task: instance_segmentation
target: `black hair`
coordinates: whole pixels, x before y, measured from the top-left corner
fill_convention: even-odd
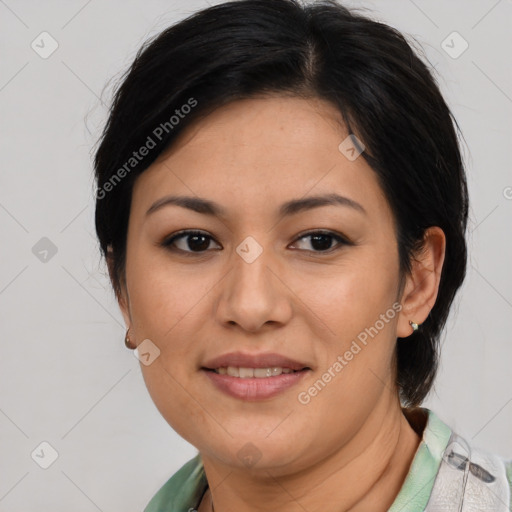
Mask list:
[[[209,7],[166,29],[143,45],[116,90],[107,121],[94,158],[97,187],[95,221],[101,251],[107,260],[114,291],[119,296],[125,272],[127,229],[134,181],[193,122],[231,101],[269,94],[319,98],[330,102],[340,113],[349,133],[356,135],[366,147],[362,155],[374,171],[393,212],[398,245],[401,277],[411,271],[411,259],[421,247],[425,229],[438,225],[446,235],[446,251],[437,300],[428,317],[418,330],[405,339],[398,338],[395,352],[396,380],[402,403],[407,406],[418,406],[430,391],[438,368],[440,336],[456,293],[464,280],[467,255],[465,236],[468,212],[468,192],[457,134],[460,130],[438,87],[436,79],[399,31],[347,8],[332,0],[320,0],[307,5],[295,0],[236,0]],[[148,148],[143,157],[138,154],[141,147]]]

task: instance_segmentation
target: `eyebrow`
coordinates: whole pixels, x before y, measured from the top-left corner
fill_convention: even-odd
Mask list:
[[[349,207],[366,215],[367,213],[363,206],[359,203],[349,198],[333,193],[325,195],[309,196],[310,197],[286,201],[279,209],[279,217],[285,217],[323,206],[338,205]],[[206,215],[220,217],[227,217],[227,211],[221,206],[213,201],[202,198],[189,196],[166,196],[156,201],[146,212],[146,216],[168,205],[175,205]]]

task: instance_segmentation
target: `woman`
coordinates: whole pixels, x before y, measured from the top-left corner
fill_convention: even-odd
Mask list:
[[[127,326],[126,345],[136,350],[150,395],[170,426],[199,450],[197,456],[182,467],[151,500],[145,512],[168,511],[424,511],[509,510],[511,496],[512,462],[479,450],[453,432],[433,411],[420,407],[437,374],[439,337],[466,269],[467,185],[452,116],[427,68],[396,30],[358,15],[334,2],[315,2],[305,6],[293,0],[243,0],[210,7],[164,31],[141,49],[118,90],[95,159],[97,184],[96,229],[117,298]]]

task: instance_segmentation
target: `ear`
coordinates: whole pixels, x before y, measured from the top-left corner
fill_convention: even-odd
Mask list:
[[[399,316],[397,328],[397,336],[402,338],[408,336],[414,332],[408,321],[413,321],[419,325],[425,321],[434,305],[437,298],[441,274],[445,256],[446,240],[445,235],[441,228],[435,226],[427,229],[424,234],[423,245],[419,252],[413,256],[411,263],[411,273],[407,276],[401,300],[402,309]]]
[[[125,322],[126,328],[129,329],[132,323],[129,302],[129,298],[126,287],[126,284],[122,278],[120,281],[119,286],[119,290],[116,290],[115,283],[116,282],[114,268],[114,257],[113,250],[109,244],[107,251],[106,259],[107,263],[110,280],[114,287],[116,298]]]

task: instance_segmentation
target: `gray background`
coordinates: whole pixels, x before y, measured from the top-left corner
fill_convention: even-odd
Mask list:
[[[0,45],[1,167],[0,208],[1,243],[0,290],[0,441],[0,511],[140,511],[166,479],[197,451],[175,434],[156,409],[146,390],[136,357],[124,347],[124,325],[100,259],[93,226],[92,148],[105,120],[112,82],[130,63],[141,43],[173,22],[206,5],[204,1],[0,1]],[[345,3],[369,8],[375,17],[417,38],[438,74],[440,87],[453,110],[466,139],[465,153],[471,201],[469,247],[471,253],[467,279],[454,307],[444,336],[442,364],[434,393],[423,405],[433,408],[443,420],[476,445],[507,457],[512,457],[512,340],[512,247],[511,236],[512,200],[511,147],[512,80],[510,62],[512,6],[511,0],[450,1],[396,0]],[[448,55],[440,44],[455,30],[470,44],[457,59]],[[58,42],[58,49],[45,60],[31,48],[31,43],[42,45],[40,34],[45,30]],[[58,457],[48,469],[42,469],[30,455],[37,448],[41,460],[51,455],[38,447],[45,440],[58,452]],[[449,44],[460,50],[460,39]]]

